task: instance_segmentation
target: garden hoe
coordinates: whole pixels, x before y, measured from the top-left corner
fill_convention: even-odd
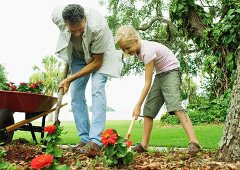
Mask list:
[[[128,142],[130,146],[132,143],[132,142],[133,141],[129,140],[132,129],[135,121],[136,117],[134,116],[129,127],[126,137],[125,138],[127,144]]]
[[[62,100],[64,93],[64,89],[62,88],[60,88],[58,92],[58,98],[56,106],[55,115],[55,124],[58,124],[59,125],[60,123],[59,118],[58,120],[60,109],[62,106],[61,107]],[[66,63],[65,65],[63,79],[67,78],[69,65]]]

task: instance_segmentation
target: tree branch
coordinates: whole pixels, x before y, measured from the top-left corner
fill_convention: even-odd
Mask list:
[[[173,28],[177,28],[171,23],[171,21],[164,18],[162,17],[156,16],[152,18],[148,24],[145,24],[141,27],[135,28],[138,30],[145,31],[150,28],[153,24],[154,22],[159,21],[159,22],[168,24],[172,26],[172,25],[175,27]]]
[[[215,6],[210,6],[208,3],[208,6],[205,6],[202,1],[203,0],[200,0],[201,3],[203,7],[213,7]]]

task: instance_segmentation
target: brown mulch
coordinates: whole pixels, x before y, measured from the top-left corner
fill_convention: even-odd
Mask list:
[[[211,151],[203,151],[194,156],[189,155],[186,150],[163,152],[137,153],[134,156],[134,162],[130,165],[126,166],[122,165],[115,167],[108,167],[101,159],[101,157],[93,159],[88,157],[85,155],[72,152],[71,148],[63,149],[63,157],[59,160],[62,164],[66,164],[70,165],[70,170],[87,169],[101,170],[112,169],[121,169],[125,170],[129,169],[146,170],[236,170],[240,169],[240,162],[236,163],[232,163],[220,162],[214,161],[215,156],[215,152]],[[0,147],[0,149],[5,150],[6,152],[5,160],[10,162],[16,166],[20,170],[30,170],[30,163],[33,158],[37,155],[42,154],[41,146],[34,145],[30,143],[26,142],[22,140],[18,140],[17,142]]]

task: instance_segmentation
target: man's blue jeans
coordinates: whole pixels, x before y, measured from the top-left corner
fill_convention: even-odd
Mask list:
[[[102,146],[100,140],[100,136],[105,127],[106,117],[106,102],[105,85],[108,77],[104,74],[94,72],[94,73],[85,76],[77,79],[71,83],[71,96],[72,100],[71,101],[72,109],[78,134],[82,142],[86,143],[90,141],[94,142],[100,146]],[[91,123],[89,119],[88,109],[86,101],[85,94],[86,86],[91,75],[92,81],[92,119]],[[73,57],[73,61],[71,65],[71,75],[79,71],[87,65],[84,59]]]

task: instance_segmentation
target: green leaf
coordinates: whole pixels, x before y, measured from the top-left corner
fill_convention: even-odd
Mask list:
[[[116,155],[118,158],[121,158],[125,156],[127,154],[125,153],[117,152]]]
[[[56,167],[56,170],[69,170],[70,169],[69,165],[60,165]]]
[[[0,169],[7,169],[10,165],[10,163],[8,162],[1,162],[0,165]]]
[[[127,154],[123,159],[123,163],[125,164],[129,164],[133,162],[134,161],[134,157],[132,152],[128,152]]]
[[[228,15],[231,15],[235,10],[234,9],[230,9],[228,12]]]
[[[118,162],[118,160],[117,159],[113,159],[113,164],[117,164]]]
[[[123,145],[117,145],[116,149],[117,151],[116,155],[118,156],[116,157],[124,157],[125,156],[127,152],[127,148],[126,145],[122,146]]]
[[[236,12],[239,13],[240,13],[240,9],[237,9]]]
[[[48,144],[47,146],[46,153],[52,153],[53,152],[53,148],[52,144]]]
[[[58,148],[54,148],[54,149],[53,153],[54,157],[62,157],[62,150]]]
[[[115,145],[110,145],[104,149],[104,156],[105,154],[108,158],[114,155],[115,153],[116,155],[117,149],[115,149]]]
[[[121,137],[120,135],[117,140],[118,145],[120,143],[124,143],[125,142],[125,138]]]

